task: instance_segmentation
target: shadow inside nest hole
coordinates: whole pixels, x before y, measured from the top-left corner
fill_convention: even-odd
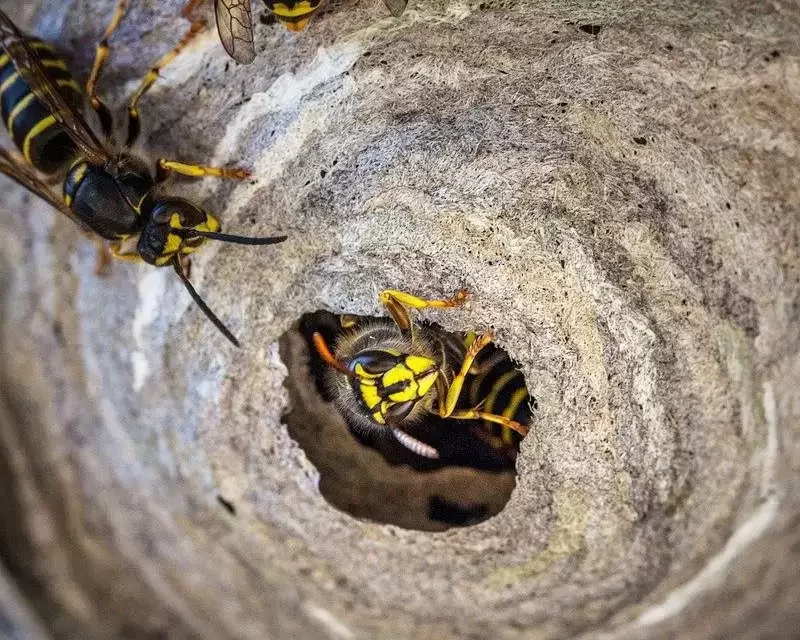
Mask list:
[[[516,433],[490,429],[490,425],[476,420],[443,419],[431,414],[406,429],[414,438],[436,449],[440,457],[433,459],[419,455],[401,444],[388,428],[358,429],[336,408],[325,377],[328,367],[313,347],[312,334],[318,331],[332,348],[342,331],[341,318],[324,310],[303,315],[279,340],[280,355],[288,370],[285,385],[289,398],[289,408],[282,418],[292,438],[297,442],[320,473],[320,492],[330,504],[354,516],[417,530],[440,531],[455,526],[474,525],[499,513],[508,501],[516,483],[515,464],[521,438]],[[522,416],[529,422],[536,402],[528,396],[522,375],[504,351],[491,344],[486,350],[501,361],[504,367],[494,368],[487,383],[503,374],[521,381],[526,396],[515,417]],[[385,322],[386,318],[354,317],[360,323]],[[474,383],[474,393],[485,394],[489,386],[481,386],[474,380],[467,380]],[[468,383],[461,395],[466,403],[471,402]],[[508,400],[501,392],[497,406],[505,407]],[[464,336],[449,334],[462,342]],[[437,325],[421,325],[441,330]],[[514,392],[512,386],[503,393]]]

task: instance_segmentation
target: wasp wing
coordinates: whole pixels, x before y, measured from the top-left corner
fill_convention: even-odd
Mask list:
[[[243,64],[250,64],[255,58],[251,4],[251,0],[215,0],[215,14],[218,33],[224,48],[233,59]]]
[[[29,45],[26,38],[4,12],[0,9],[0,43],[20,74],[31,88],[36,96],[45,103],[57,122],[61,125],[88,161],[94,164],[103,164],[110,159],[110,155],[88,125],[83,117],[72,107],[46,73],[36,53]]]
[[[17,160],[5,149],[0,148],[0,171],[47,202],[57,210],[68,217],[85,231],[89,231],[88,227],[79,219],[53,191],[51,187],[34,173],[32,169]]]
[[[408,0],[384,0],[385,4],[394,16],[400,16],[404,11],[408,3]]]

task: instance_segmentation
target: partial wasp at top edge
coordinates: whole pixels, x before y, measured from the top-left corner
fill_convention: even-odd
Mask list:
[[[292,31],[300,31],[304,30],[317,10],[324,4],[324,0],[301,0],[297,1],[287,0],[282,1],[264,0],[266,6],[286,28]],[[384,0],[385,4],[392,14],[398,18],[405,10],[409,0]]]
[[[462,289],[452,299],[428,300],[401,291],[387,290],[380,293],[380,300],[392,318],[360,323],[352,316],[341,316],[341,330],[332,349],[319,331],[312,334],[313,345],[322,360],[329,368],[326,375],[329,392],[338,410],[356,430],[390,429],[399,443],[420,456],[437,459],[440,453],[432,446],[411,436],[408,427],[432,414],[438,418],[475,421],[494,447],[505,441],[515,447],[528,432],[531,416],[529,395],[522,374],[517,371],[508,356],[493,347],[491,332],[478,335],[472,332],[460,337],[437,328],[412,322],[409,309],[446,308],[463,305],[468,293]],[[498,427],[497,434],[487,427]],[[515,371],[517,375],[507,375],[507,371]]]
[[[212,323],[237,347],[240,343],[201,298],[189,280],[183,260],[209,240],[254,245],[278,244],[285,236],[257,238],[222,233],[218,219],[186,199],[166,194],[161,185],[171,173],[194,177],[211,176],[242,180],[250,175],[244,169],[201,166],[160,157],[152,174],[144,159],[130,152],[140,133],[139,101],[159,76],[160,71],[176,57],[202,29],[202,23],[193,23],[183,39],[150,69],[129,103],[126,143],[121,148],[114,143],[112,114],[96,93],[96,85],[110,51],[109,40],[124,16],[129,0],[119,0],[97,51],[86,89],[90,105],[98,117],[103,136],[102,142],[81,114],[85,95],[70,74],[66,63],[49,43],[24,35],[4,12],[0,11],[0,38],[4,52],[0,59],[0,111],[11,136],[25,160],[0,148],[0,171],[48,202],[86,231],[109,242],[112,255],[124,259],[141,260],[155,266],[171,266],[194,300]],[[65,171],[61,198],[39,173],[53,177]]]
[[[250,64],[255,59],[254,35],[251,0],[214,0],[214,10],[218,34],[224,48],[231,58],[242,64]],[[304,30],[317,10],[324,4],[324,0],[287,0],[283,1],[263,0],[267,8],[289,31],[298,32]],[[409,0],[383,0],[393,16],[399,16],[403,13]],[[196,7],[203,0],[190,0],[184,11],[185,16],[191,15]]]

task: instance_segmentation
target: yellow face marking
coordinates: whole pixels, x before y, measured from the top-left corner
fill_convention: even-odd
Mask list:
[[[376,386],[368,384],[361,384],[359,387],[360,394],[365,404],[370,410],[374,409],[378,404],[379,406],[381,400]]]
[[[376,379],[380,377],[381,374],[376,374],[367,372],[361,363],[357,363],[354,369],[354,373],[359,379],[362,383],[374,385]]]
[[[388,387],[392,385],[404,382],[407,383],[405,388],[389,395],[388,400],[399,403],[413,400],[418,398],[418,385],[414,377],[414,372],[406,366],[400,364],[395,366],[383,375],[382,382],[384,387]]]
[[[434,385],[438,376],[438,371],[434,371],[422,377],[417,379],[418,388],[418,394],[420,398],[426,396],[430,391]]]
[[[32,162],[30,155],[30,147],[32,140],[50,127],[54,125],[56,121],[55,116],[51,114],[38,122],[35,126],[30,129],[23,142],[23,149],[22,149],[24,157],[30,162]]]
[[[215,232],[219,230],[220,225],[217,219],[213,216],[209,214],[206,214],[206,220],[200,224],[196,225],[190,228],[203,231]],[[173,213],[170,217],[169,224],[171,228],[178,229],[182,229],[187,228],[182,225],[179,214]]]
[[[203,231],[216,232],[220,229],[220,225],[217,219],[213,216],[209,214],[206,214],[206,219],[204,223],[193,228]]]
[[[181,245],[182,239],[178,236],[174,234],[168,234],[166,242],[164,247],[161,252],[164,254],[173,254],[178,251]]]

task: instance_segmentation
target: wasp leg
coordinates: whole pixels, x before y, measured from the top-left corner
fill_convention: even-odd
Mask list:
[[[91,107],[98,116],[103,134],[107,137],[111,137],[113,133],[113,120],[109,109],[96,94],[96,85],[110,52],[109,40],[118,27],[125,14],[129,0],[118,0],[110,22],[106,29],[102,39],[96,48],[95,58],[86,86],[86,91]]]
[[[192,22],[198,22],[202,19],[197,17],[196,12],[204,0],[189,0],[182,10],[181,15]]]
[[[163,158],[159,158],[156,167],[156,181],[160,183],[166,180],[172,172],[182,175],[197,178],[209,176],[219,177],[224,179],[245,180],[251,176],[251,172],[243,168],[237,167],[214,167],[202,165],[189,164]]]
[[[412,325],[408,308],[420,309],[431,308],[449,308],[463,305],[469,295],[467,289],[460,289],[453,298],[440,300],[426,300],[405,292],[394,290],[384,290],[379,295],[379,299],[402,332],[410,331]]]
[[[485,333],[480,336],[471,344],[467,350],[459,372],[448,386],[444,380],[442,374],[437,381],[438,401],[438,412],[441,418],[447,418],[453,416],[460,395],[467,377],[479,352],[492,342],[492,333]]]
[[[513,430],[523,436],[527,435],[529,431],[529,427],[504,416],[481,411],[477,409],[471,409],[469,410],[461,410],[452,412],[447,418],[451,419],[474,420],[481,420],[497,424],[507,429]]]
[[[160,71],[173,61],[176,56],[206,27],[206,19],[200,18],[191,22],[189,29],[177,45],[163,56],[147,73],[131,99],[128,112],[128,132],[125,145],[130,148],[138,138],[141,129],[138,105],[139,101],[159,77]]]
[[[95,238],[96,250],[96,259],[94,269],[94,274],[97,276],[102,276],[107,275],[112,261],[112,254],[106,242]]]
[[[137,262],[141,261],[141,258],[137,251],[136,242],[129,239],[123,240],[115,240],[110,242],[108,246],[112,257],[116,259],[133,262]]]

